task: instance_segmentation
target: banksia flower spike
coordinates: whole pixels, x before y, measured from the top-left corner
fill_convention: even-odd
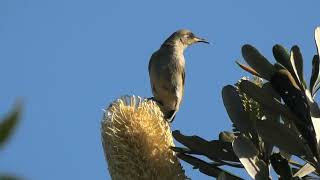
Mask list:
[[[113,102],[106,110],[103,117],[101,130],[102,136],[102,142],[107,162],[110,175],[113,180],[124,180],[128,179],[133,180],[182,180],[187,179],[182,168],[175,154],[170,148],[170,147],[174,146],[169,124],[163,119],[163,115],[157,104],[155,102],[138,97],[132,96],[124,96]]]

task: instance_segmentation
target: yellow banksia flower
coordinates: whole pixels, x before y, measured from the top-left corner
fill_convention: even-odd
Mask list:
[[[110,175],[113,180],[182,180],[187,179],[175,153],[169,148],[174,145],[169,124],[164,120],[162,112],[156,103],[139,97],[131,96],[125,96],[116,100],[107,108],[102,121],[102,142],[107,162]]]

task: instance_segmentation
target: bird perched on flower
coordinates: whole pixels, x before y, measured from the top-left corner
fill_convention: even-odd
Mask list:
[[[167,121],[172,122],[174,118],[176,113],[179,109],[180,104],[184,93],[185,73],[185,65],[184,50],[189,46],[195,43],[201,42],[208,43],[205,39],[197,37],[189,30],[183,29],[175,32],[161,45],[160,49],[153,53],[149,62],[149,66],[148,67],[152,91],[154,97],[153,98],[159,105],[164,116]]]

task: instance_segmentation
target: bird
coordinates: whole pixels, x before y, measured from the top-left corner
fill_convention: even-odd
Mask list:
[[[206,39],[195,36],[190,30],[182,29],[175,32],[168,37],[163,43],[158,50],[153,53],[149,61],[148,69],[149,73],[151,87],[153,96],[151,99],[157,102],[163,114],[165,119],[170,123],[172,123],[179,108],[183,97],[184,92],[185,78],[185,65],[184,50],[189,46],[193,44],[200,42],[210,44]]]

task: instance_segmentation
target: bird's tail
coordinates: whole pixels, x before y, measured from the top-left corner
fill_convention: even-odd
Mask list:
[[[174,120],[176,116],[176,112],[178,111],[174,110],[170,110],[172,111],[168,111],[165,115],[165,119],[170,123],[172,123]]]
[[[161,110],[164,115],[164,118],[170,123],[172,123],[175,118],[177,110],[169,110],[169,111],[163,107],[163,103],[162,102],[157,100],[153,97],[147,98],[148,101],[155,101],[159,106]]]

